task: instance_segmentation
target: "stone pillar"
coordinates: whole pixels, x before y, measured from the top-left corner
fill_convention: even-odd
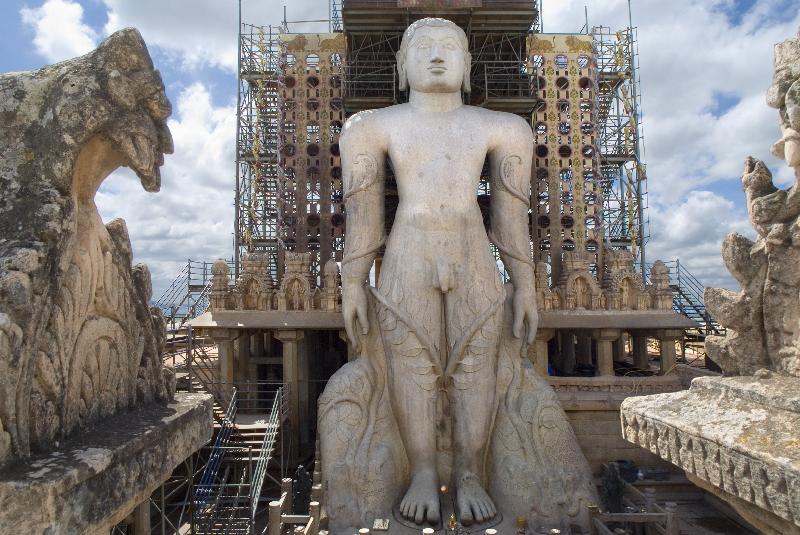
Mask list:
[[[538,328],[532,352],[530,346],[528,352],[528,358],[532,360],[532,363],[536,372],[543,377],[548,377],[548,341],[554,336],[555,332],[553,329],[539,329]]]
[[[632,336],[633,354],[633,363],[636,368],[644,370],[649,370],[649,360],[647,348],[647,336],[644,334],[636,334]]]
[[[238,360],[236,368],[236,381],[250,381],[249,373],[251,352],[252,335],[252,331],[248,330],[243,330],[238,340]]]
[[[613,359],[613,351],[612,344],[619,339],[620,333],[619,329],[601,329],[594,332],[597,343],[597,373],[601,376],[614,376]]]
[[[288,388],[287,397],[288,401],[289,419],[288,433],[284,434],[290,444],[289,455],[290,459],[296,458],[298,452],[300,423],[299,419],[300,415],[299,361],[299,342],[305,334],[302,330],[276,330],[273,334],[275,338],[282,342],[283,383]]]
[[[238,331],[229,329],[213,329],[210,334],[217,345],[218,357],[218,381],[223,384],[218,394],[222,395],[227,399],[229,399],[231,389],[236,378],[237,366],[235,355],[235,342]]]
[[[671,373],[675,373],[676,361],[676,341],[681,338],[684,333],[680,330],[663,330],[658,332],[658,337],[660,341],[660,355],[661,359],[660,368],[660,374],[665,375]]]
[[[579,333],[577,336],[576,359],[577,364],[592,364],[592,338],[590,334],[586,333]],[[570,372],[574,370],[574,365],[572,370],[564,370]]]
[[[135,508],[132,514],[133,526],[132,535],[150,535],[151,531],[150,498],[148,497],[140,504]]]

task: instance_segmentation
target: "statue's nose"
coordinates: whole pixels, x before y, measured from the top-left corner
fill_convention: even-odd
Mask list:
[[[443,63],[444,59],[441,53],[440,46],[434,45],[431,50],[431,57],[430,61],[433,63]]]

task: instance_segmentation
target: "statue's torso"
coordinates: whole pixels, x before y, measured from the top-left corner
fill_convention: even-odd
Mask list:
[[[492,147],[498,123],[491,121],[504,116],[479,108],[465,106],[451,112],[428,113],[417,110],[410,105],[401,105],[382,110],[380,122],[386,154],[391,163],[397,185],[399,201],[384,259],[384,268],[393,271],[395,265],[418,265],[423,273],[433,271],[438,273],[434,280],[444,277],[444,271],[451,274],[448,278],[480,278],[482,274],[494,277],[497,270],[489,245],[477,199],[477,192],[485,159]]]

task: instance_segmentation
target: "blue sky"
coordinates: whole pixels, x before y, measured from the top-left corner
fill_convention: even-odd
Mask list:
[[[735,287],[720,260],[720,243],[726,234],[735,231],[751,236],[739,182],[744,160],[749,155],[765,160],[776,176],[776,183],[786,188],[793,179],[789,169],[768,154],[769,147],[778,136],[777,112],[766,107],[764,95],[772,74],[772,44],[798,33],[800,14],[796,0],[632,0],[634,24],[639,28],[639,47],[651,229],[648,260],[678,258],[707,284]],[[166,159],[161,193],[146,194],[128,170],[120,170],[107,180],[96,199],[103,218],[123,217],[128,223],[136,259],[150,265],[157,293],[166,286],[188,258],[210,260],[231,255],[233,209],[236,78],[237,1],[233,0],[4,0],[0,5],[0,72],[31,69],[87,52],[112,31],[129,25],[140,29],[163,76],[174,110],[170,123],[177,152]],[[627,0],[544,0],[545,27],[548,32],[577,31],[583,24],[586,4],[590,24],[621,28],[627,25]],[[243,0],[243,21],[258,24],[279,23],[285,2],[277,0]],[[290,20],[327,18],[327,0],[294,0],[287,2]],[[294,31],[325,31],[328,25],[296,26]]]

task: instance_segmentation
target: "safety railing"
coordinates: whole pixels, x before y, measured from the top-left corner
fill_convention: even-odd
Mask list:
[[[235,427],[235,421],[237,413],[237,391],[235,387],[232,390],[231,398],[226,411],[222,420],[222,424],[218,432],[206,466],[195,494],[195,498],[199,506],[203,506],[209,502],[213,496],[212,492],[224,454],[232,433]]]
[[[283,399],[283,388],[279,387],[275,394],[266,429],[261,446],[258,459],[253,473],[250,497],[251,503],[251,517],[254,521],[260,498],[263,485],[266,475],[268,463],[272,458],[279,432],[281,422],[283,419],[282,414],[285,409]]]

